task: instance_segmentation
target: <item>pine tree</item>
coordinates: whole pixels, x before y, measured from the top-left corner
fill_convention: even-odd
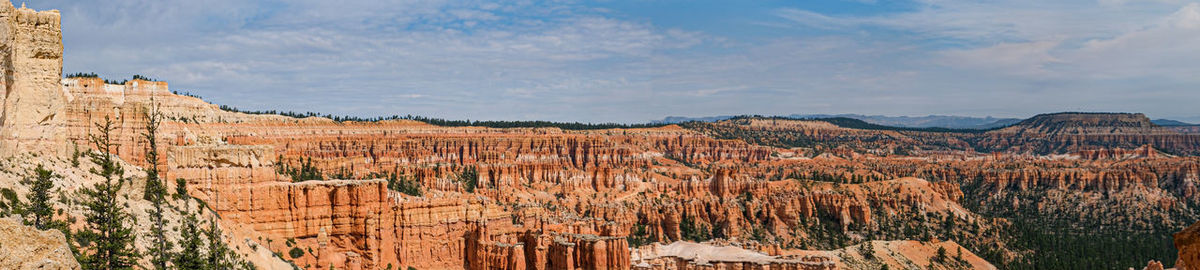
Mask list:
[[[860,253],[864,258],[869,259],[873,259],[875,255],[875,251],[874,249],[873,242],[872,242],[868,240],[861,246],[860,247]]]
[[[176,269],[210,269],[207,264],[202,253],[203,242],[202,233],[197,225],[199,222],[195,216],[195,214],[189,213],[182,225],[180,232],[183,237],[179,243],[181,249],[172,259],[172,263]]]
[[[20,200],[18,195],[12,189],[6,188],[0,188],[0,198],[4,199],[0,201],[7,201],[7,205],[0,204],[0,206],[4,206],[4,211],[3,216],[7,216],[11,214],[20,215],[24,215],[25,206]]]
[[[2,197],[0,197],[0,217],[7,217],[11,214],[11,210],[6,201],[7,200]]]
[[[141,135],[147,144],[145,151],[145,157],[148,165],[144,170],[146,174],[146,183],[143,195],[143,199],[156,203],[161,202],[166,192],[165,184],[159,178],[158,160],[160,156],[157,147],[157,141],[156,136],[162,117],[156,105],[151,105],[152,107],[146,110],[143,114],[146,121],[145,130]],[[154,104],[152,99],[151,103]]]
[[[158,167],[159,155],[156,136],[162,117],[158,107],[152,100],[150,108],[145,111],[144,116],[146,120],[145,130],[142,136],[146,141],[147,145],[145,156],[148,164],[144,170],[146,175],[146,183],[143,198],[151,202],[152,208],[146,211],[149,215],[151,220],[151,232],[152,244],[147,251],[151,257],[151,264],[154,269],[167,269],[167,264],[172,258],[171,252],[174,244],[165,236],[165,221],[163,216],[164,206],[167,191],[165,185],[160,178]]]
[[[234,269],[238,265],[228,247],[221,238],[222,232],[218,226],[216,219],[211,219],[207,228],[203,232],[209,243],[207,261],[208,269]]]
[[[89,153],[90,160],[98,166],[89,171],[104,178],[104,181],[81,191],[84,195],[83,202],[86,212],[84,213],[86,224],[77,234],[78,258],[84,269],[102,269],[106,270],[125,269],[133,269],[139,256],[133,244],[135,238],[129,225],[130,215],[122,210],[124,206],[118,203],[119,192],[124,184],[123,169],[113,158],[112,151],[115,145],[112,141],[111,133],[115,129],[111,118],[106,117],[103,123],[96,125],[98,133],[89,136],[91,143],[100,151]]]
[[[185,179],[181,178],[176,178],[176,189],[175,194],[171,195],[177,200],[183,199],[186,200],[190,200],[191,198],[187,191],[187,183]]]
[[[34,178],[23,181],[25,184],[30,185],[30,192],[27,196],[29,204],[24,211],[28,215],[26,223],[35,227],[40,230],[44,230],[55,227],[52,219],[54,212],[53,206],[51,204],[51,194],[54,190],[52,179],[54,177],[53,173],[39,164],[33,172]]]

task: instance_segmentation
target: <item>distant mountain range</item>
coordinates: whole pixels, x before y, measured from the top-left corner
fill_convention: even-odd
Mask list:
[[[873,124],[898,127],[919,128],[980,129],[986,129],[1007,126],[1020,122],[1025,119],[1013,118],[976,117],[939,115],[917,116],[895,116],[848,114],[793,114],[786,117],[795,118],[834,118],[841,117],[861,120]],[[736,117],[731,115],[722,116],[694,117],[671,116],[651,122],[657,124],[670,124],[687,122],[691,121],[712,122],[724,120]],[[1195,124],[1169,119],[1157,119],[1150,122],[1162,126],[1189,126]]]
[[[869,123],[888,126],[918,128],[928,128],[933,127],[959,129],[984,129],[1009,125],[1020,121],[1023,119],[1011,118],[979,117],[950,116],[940,115],[918,116],[893,116],[850,114],[794,114],[786,116],[793,118],[834,118],[841,117],[861,120]],[[679,123],[691,121],[713,122],[732,118],[736,116],[689,117],[670,116],[652,123]]]
[[[1151,122],[1157,125],[1162,126],[1187,126],[1196,125],[1189,123],[1175,120],[1167,119],[1154,119],[1156,120],[1151,120]]]

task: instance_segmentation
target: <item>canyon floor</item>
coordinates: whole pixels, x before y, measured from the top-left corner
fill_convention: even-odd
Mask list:
[[[80,190],[102,181],[86,158],[101,151],[88,142],[102,119],[115,120],[113,154],[126,169],[119,200],[132,217],[137,251],[150,249],[150,202],[142,198],[151,166],[173,195],[165,215],[168,238],[178,241],[185,236],[177,229],[188,223],[215,224],[223,233],[218,236],[242,260],[258,269],[1121,269],[1174,265],[1181,268],[1200,263],[1194,223],[1200,219],[1200,134],[1157,126],[1143,115],[1130,113],[1060,113],[1039,115],[1009,126],[988,130],[913,129],[882,126],[844,118],[810,119],[747,116],[712,122],[617,127],[517,122],[474,124],[410,117],[363,119],[240,111],[172,92],[167,82],[138,79],[115,82],[92,76],[62,77],[62,39],[57,12],[14,8],[7,2],[0,4],[4,80],[3,114],[0,120],[0,189],[12,194],[0,200],[11,206],[31,192],[25,181],[39,165],[54,172],[56,218],[78,230],[85,210],[76,200]],[[25,227],[19,214],[0,222],[0,269],[78,269],[69,235]],[[152,136],[164,153],[156,159],[147,158],[147,111],[161,112],[162,125]]]

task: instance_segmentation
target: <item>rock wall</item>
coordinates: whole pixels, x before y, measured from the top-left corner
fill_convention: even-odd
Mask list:
[[[8,0],[1,0],[0,5],[0,75],[0,85],[3,89],[3,94],[0,98],[0,147],[2,151],[10,153],[49,150],[59,151],[60,142],[65,140],[65,136],[59,130],[62,126],[64,117],[61,112],[65,97],[60,84],[62,68],[63,45],[58,11],[36,11],[22,7],[14,8]]]
[[[292,261],[301,266],[384,268],[388,265],[424,268],[523,269],[527,264],[533,269],[556,269],[549,266],[553,258],[575,265],[587,265],[596,269],[627,269],[627,245],[622,237],[567,237],[553,232],[557,227],[541,227],[537,231],[551,230],[544,235],[512,224],[511,214],[486,197],[455,192],[438,192],[421,197],[408,196],[387,189],[385,180],[338,180],[291,182],[287,177],[275,174],[274,163],[269,157],[270,146],[233,145],[213,146],[192,146],[172,147],[167,159],[167,177],[186,179],[192,195],[208,203],[224,220],[243,225],[273,241],[270,248],[282,253],[294,247],[307,252]],[[545,251],[547,247],[538,243],[572,246],[571,256]],[[535,250],[525,256],[525,241]],[[573,232],[595,232],[589,229],[567,229]],[[279,245],[293,238],[295,245]]]

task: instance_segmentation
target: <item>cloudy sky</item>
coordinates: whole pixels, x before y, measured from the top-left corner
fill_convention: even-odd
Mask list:
[[[26,1],[29,8],[61,10],[66,54],[64,73],[95,72],[106,78],[126,78],[137,73],[169,82],[172,89],[201,95],[208,101],[248,109],[276,109],[366,116],[410,114],[456,119],[481,119],[644,122],[670,115],[697,116],[740,114],[849,113],[900,115],[936,114],[1013,117],[1060,111],[1142,111],[1151,116],[1200,121],[1200,3],[1193,1],[1092,0],[1088,1],[883,1],[687,1],[683,0],[503,2],[447,1],[264,1],[230,0],[163,1],[151,0],[67,1]]]

